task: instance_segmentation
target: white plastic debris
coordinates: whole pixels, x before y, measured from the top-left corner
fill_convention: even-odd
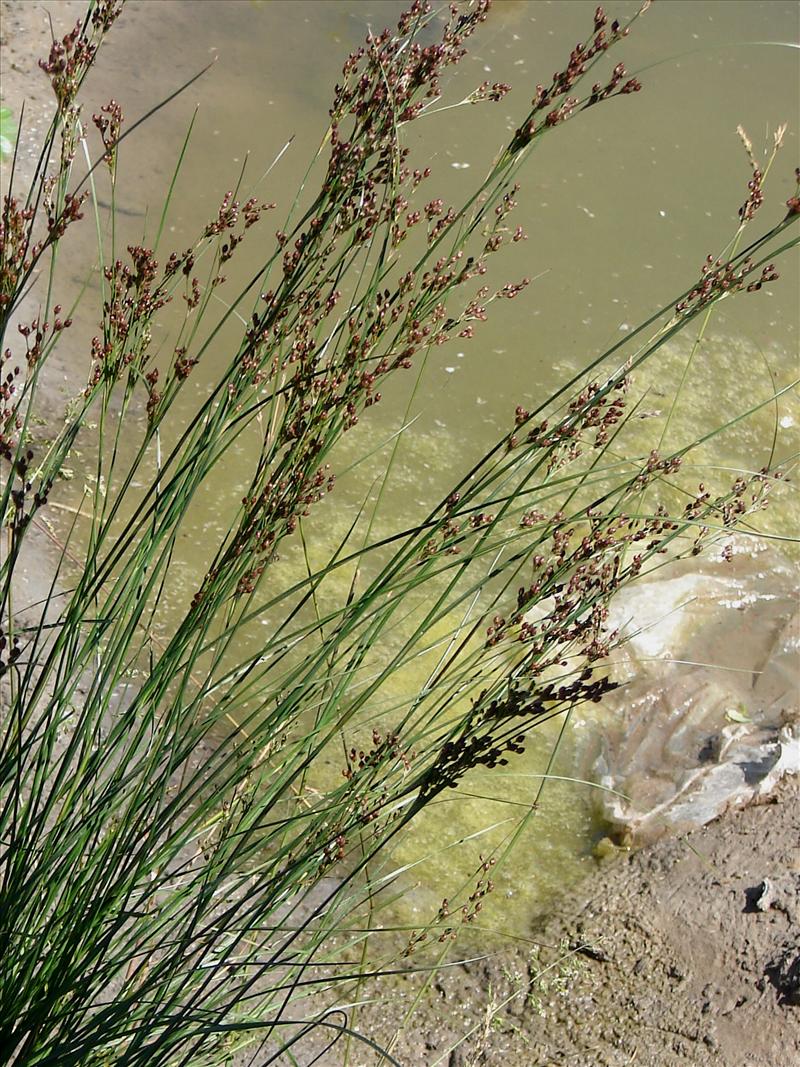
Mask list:
[[[620,688],[605,698],[599,714],[600,733],[594,733],[584,748],[585,773],[624,796],[598,791],[601,814],[620,838],[634,845],[706,824],[731,807],[738,807],[767,796],[785,775],[800,774],[800,615],[796,574],[788,562],[761,542],[743,538],[736,542],[732,560],[712,559],[684,561],[633,584],[612,602],[609,630],[617,628],[630,639],[613,657]]]

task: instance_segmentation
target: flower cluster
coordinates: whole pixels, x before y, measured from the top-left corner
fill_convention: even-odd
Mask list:
[[[523,753],[527,730],[538,721],[572,705],[588,701],[599,702],[604,694],[616,688],[616,684],[604,677],[592,680],[592,668],[587,668],[576,678],[563,684],[544,683],[530,687],[515,681],[509,683],[503,696],[491,698],[485,691],[477,698],[465,723],[459,728],[458,735],[443,743],[435,761],[425,773],[420,790],[420,798],[427,799],[448,788],[454,788],[468,771],[480,765],[490,769],[508,764],[507,753]]]
[[[88,25],[80,22],[60,40],[53,40],[48,58],[39,61],[39,65],[49,76],[61,112],[65,112],[72,105],[82,81],[94,61],[100,40],[111,27],[122,11],[122,3],[115,0],[99,0],[93,9],[91,19]],[[91,25],[91,33],[87,31]]]
[[[4,630],[0,626],[0,678],[3,678],[6,674],[17,662],[22,654],[22,650],[19,637],[15,635],[9,640]]]
[[[726,261],[709,255],[701,269],[701,279],[677,305],[675,309],[677,314],[695,312],[723,296],[746,289],[748,293],[760,290],[764,284],[775,280],[780,276],[772,263],[765,265],[756,279],[747,282],[753,270],[752,258],[748,257]]]
[[[103,271],[109,286],[108,294],[103,306],[103,335],[102,351],[98,337],[93,339],[92,347],[95,360],[100,356],[103,375],[115,381],[122,369],[134,363],[141,368],[146,362],[151,336],[151,323],[154,316],[170,299],[162,282],[158,281],[158,264],[151,250],[140,246],[129,246],[130,265],[117,260]],[[102,369],[96,362],[96,371]]]
[[[103,159],[113,174],[115,168],[117,143],[119,139],[123,116],[121,106],[112,98],[107,104],[101,106],[100,113],[93,114],[92,119],[101,136],[105,150]]]
[[[463,925],[473,922],[483,907],[484,899],[496,888],[493,880],[487,877],[496,863],[496,858],[481,855],[477,879],[474,888],[458,912],[458,924]],[[439,943],[457,940],[457,927],[448,923],[452,918],[452,904],[448,898],[443,898],[433,924],[435,928],[443,927],[437,938]],[[419,946],[423,945],[429,938],[428,931],[422,930],[411,933],[403,954],[404,958],[411,956]]]
[[[0,313],[4,313],[14,299],[23,277],[30,269],[40,247],[32,244],[31,231],[31,223],[35,213],[32,207],[22,206],[16,198],[6,195],[3,204],[3,210],[0,219]]]
[[[384,765],[387,761],[400,762],[406,771],[410,770],[412,761],[416,758],[416,751],[407,752],[401,744],[399,736],[390,730],[384,737],[378,729],[373,729],[372,736],[372,746],[366,751],[352,747],[347,752],[347,764],[342,773],[343,777],[349,780],[359,773],[367,769]]]
[[[550,86],[538,85],[531,103],[532,109],[524,123],[518,128],[509,148],[512,154],[517,153],[545,128],[551,128],[565,122],[581,104],[580,97],[571,94],[598,58],[629,32],[615,19],[607,30],[608,20],[602,7],[598,7],[595,12],[593,34],[588,40],[575,46],[564,69],[554,73]],[[624,64],[620,63],[615,66],[609,81],[595,83],[588,98],[581,106],[589,107],[614,95],[624,95],[641,90],[641,83],[635,78],[627,79]]]
[[[483,101],[500,102],[510,91],[511,87],[507,83],[499,82],[491,83],[484,81],[472,92],[468,98],[470,103],[479,103]]]

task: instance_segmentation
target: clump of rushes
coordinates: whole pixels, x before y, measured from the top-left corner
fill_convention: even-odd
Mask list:
[[[548,86],[537,86],[530,107],[486,177],[460,205],[425,192],[431,171],[414,168],[403,135],[437,100],[442,80],[486,17],[488,0],[451,7],[437,43],[421,44],[435,23],[429,5],[416,1],[394,30],[372,35],[348,58],[330,110],[327,166],[300,219],[286,220],[258,274],[200,341],[227,263],[274,206],[230,191],[191,247],[161,256],[154,244],[101,250],[102,282],[97,334],[84,343],[92,370],[63,427],[41,455],[29,446],[41,375],[70,319],[52,299],[58,250],[87,209],[95,168],[105,166],[117,182],[126,133],[121,104],[108,100],[84,129],[79,98],[82,81],[122,5],[98,1],[44,62],[58,107],[28,194],[6,197],[0,234],[0,329],[4,337],[0,424],[6,550],[0,570],[0,681],[5,708],[0,739],[0,1044],[12,1064],[214,1064],[245,1043],[267,1064],[299,1053],[306,1039],[347,1035],[371,1045],[336,1003],[349,1001],[366,968],[348,963],[367,935],[346,932],[388,879],[371,873],[419,812],[478,766],[493,768],[521,751],[532,728],[610,690],[601,663],[618,638],[605,627],[609,600],[620,587],[669,557],[703,549],[761,505],[780,470],[739,477],[726,492],[694,485],[682,512],[642,503],[677,478],[688,449],[617,459],[610,452],[630,416],[629,380],[668,340],[719,301],[774,277],[774,261],[796,241],[780,237],[798,214],[794,198],[785,219],[742,250],[709,259],[700,280],[533,411],[518,407],[506,434],[417,526],[358,549],[342,544],[322,569],[288,586],[274,565],[277,549],[335,486],[331,449],[381,398],[395,376],[453,337],[470,338],[495,301],[519,296],[529,279],[489,282],[493,255],[526,235],[513,222],[518,173],[537,143],[581,112],[642,88],[621,64],[600,67],[631,30],[597,10],[591,32]],[[99,439],[88,535],[69,542],[82,567],[69,589],[59,589],[60,563],[41,613],[14,613],[14,574],[69,453],[92,414]],[[254,426],[263,442],[238,509],[194,593],[163,640],[151,628],[192,499]],[[238,347],[190,426],[174,426],[174,402],[223,325],[248,298],[252,303]],[[429,632],[461,613],[427,682],[377,729],[369,715],[385,684],[429,646]],[[491,886],[489,856],[471,886],[432,917],[432,939],[449,940],[459,922],[472,922]],[[41,310],[9,340],[5,335],[30,279],[49,258],[50,285]],[[334,571],[362,567],[345,600],[313,615],[316,593]],[[184,309],[165,363],[154,358],[152,330],[166,304]],[[97,162],[82,182],[72,182],[75,147],[99,134]],[[764,173],[754,165],[742,227],[761,205]],[[424,589],[425,601],[399,643],[386,637]],[[239,635],[257,618],[267,621],[257,653],[244,651]],[[320,778],[319,766],[345,745],[339,780]],[[499,101],[509,87],[480,85],[464,102]],[[123,460],[119,444],[123,428],[137,445]],[[409,955],[427,933],[408,939]]]

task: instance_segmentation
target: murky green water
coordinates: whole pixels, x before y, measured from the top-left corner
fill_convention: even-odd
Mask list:
[[[758,43],[797,40],[798,7],[786,2],[660,2],[639,23],[623,52],[627,68],[643,80],[645,91],[595,110],[544,142],[523,173],[517,220],[530,235],[506,256],[494,281],[536,276],[526,295],[498,309],[473,340],[435,350],[412,398],[413,380],[400,383],[342,444],[340,468],[393,432],[408,414],[418,419],[401,443],[376,530],[410,524],[507,427],[517,404],[531,406],[693,281],[706,255],[720,250],[733,232],[750,173],[735,130],[742,123],[760,151],[777,122],[791,123],[755,231],[781,218],[797,155],[799,76],[795,50]],[[392,2],[251,2],[247,0],[130,2],[109,44],[94,84],[103,92],[113,69],[114,93],[132,119],[214,57],[214,70],[122,147],[122,238],[140,239],[147,204],[159,204],[196,101],[200,110],[170,217],[169,245],[181,250],[216,211],[222,192],[233,185],[249,151],[243,190],[277,202],[276,226],[324,132],[329,96],[345,55],[373,28],[394,22],[403,5]],[[483,79],[509,81],[514,91],[500,104],[451,110],[420,122],[411,141],[414,159],[432,167],[431,193],[455,201],[469,190],[514,128],[535,86],[564,65],[571,47],[588,32],[595,3],[499,0],[442,102],[455,103]],[[689,372],[667,445],[693,438],[773,390],[787,383],[798,370],[797,260],[784,262],[779,283],[721,307]],[[443,895],[467,878],[479,859],[512,833],[536,796],[558,727],[555,723],[505,774],[477,775],[429,811],[395,860],[400,865],[428,857],[406,877],[421,888],[406,900],[413,923],[433,915]],[[596,832],[585,785],[551,781],[511,863],[500,872],[487,924],[523,934],[532,915],[588,868]],[[175,560],[172,596],[180,602],[193,593],[245,475],[233,466],[204,488],[182,558]],[[784,455],[796,450],[800,406],[795,395],[765,410],[697,459],[756,470],[766,461],[776,420]],[[321,555],[347,528],[373,482],[373,467],[363,465],[345,478],[308,529],[309,553]],[[635,387],[647,393],[646,407],[657,413],[642,426],[642,447],[660,437],[670,394],[686,363],[689,348],[674,345]],[[770,515],[771,529],[787,532],[800,528],[797,499],[786,493]],[[216,371],[211,352],[194,379],[201,393]],[[552,771],[569,776],[572,766],[568,742]],[[299,545],[285,552],[286,572],[303,567]],[[292,143],[267,178],[259,180],[290,138]],[[626,1],[609,12],[629,15],[637,5]],[[248,277],[256,258],[239,264],[240,277]],[[242,440],[241,471],[253,460]],[[397,685],[413,692],[415,679],[406,675]],[[447,846],[478,834],[461,850]],[[223,338],[217,366],[228,359]],[[186,418],[197,402],[184,399]]]

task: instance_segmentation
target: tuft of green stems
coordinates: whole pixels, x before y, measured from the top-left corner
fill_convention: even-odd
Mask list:
[[[84,78],[122,5],[98,0],[45,62],[58,107],[25,195],[4,200],[0,260],[0,347],[36,273],[48,279],[40,313],[22,328],[25,352],[7,349],[0,419],[4,543],[0,574],[0,959],[0,1048],[14,1065],[216,1064],[244,1046],[262,1063],[293,1062],[308,1040],[373,1042],[354,1028],[352,1008],[366,979],[407,969],[425,940],[446,945],[480,912],[496,857],[482,859],[476,882],[373,963],[382,902],[396,880],[390,850],[420,812],[479,767],[494,769],[522,751],[531,730],[612,689],[602,663],[617,639],[605,626],[609,601],[620,587],[677,556],[701,551],[758,511],[781,471],[767,467],[714,492],[681,480],[681,464],[693,446],[641,456],[626,451],[631,379],[675,336],[724,300],[775,276],[774,261],[797,243],[785,233],[798,210],[740,249],[759,202],[751,191],[734,244],[681,294],[530,412],[520,407],[506,433],[416,525],[356,543],[356,524],[321,566],[288,581],[275,562],[288,538],[313,539],[320,502],[334,490],[335,446],[404,371],[419,365],[433,347],[472,333],[496,300],[517,298],[529,281],[487,284],[496,254],[515,238],[516,177],[539,143],[584,111],[642,88],[607,56],[630,32],[598,11],[591,33],[548,87],[540,86],[512,138],[462,204],[424,196],[429,172],[411,168],[404,129],[433,109],[441,81],[486,17],[486,0],[458,6],[441,22],[415,2],[394,31],[373,35],[346,62],[323,144],[273,248],[221,315],[213,298],[226,265],[274,206],[231,190],[190,248],[156,260],[175,179],[164,204],[153,246],[107,247],[99,228],[101,328],[91,342],[92,372],[46,450],[35,455],[30,438],[47,364],[72,323],[57,304],[59,250],[86,209],[98,170],[106,168],[114,192],[126,132],[121,109],[111,101],[93,117],[104,151],[82,176],[76,163],[88,137],[78,100]],[[34,533],[72,450],[92,440],[94,494],[84,501],[41,605],[15,609],[16,573],[41,550]],[[192,598],[160,626],[173,560],[194,501],[220,470],[234,470],[244,489]],[[194,369],[238,317],[245,326],[227,364],[188,425],[175,416]],[[169,304],[183,306],[166,359],[154,352],[152,337]],[[399,698],[391,684],[421,660],[432,665],[414,693]],[[251,470],[241,473],[237,445],[258,432],[261,446]],[[499,84],[466,98],[492,103],[508,89]],[[671,512],[657,499],[664,486],[686,502]],[[261,622],[258,648],[242,637]]]

